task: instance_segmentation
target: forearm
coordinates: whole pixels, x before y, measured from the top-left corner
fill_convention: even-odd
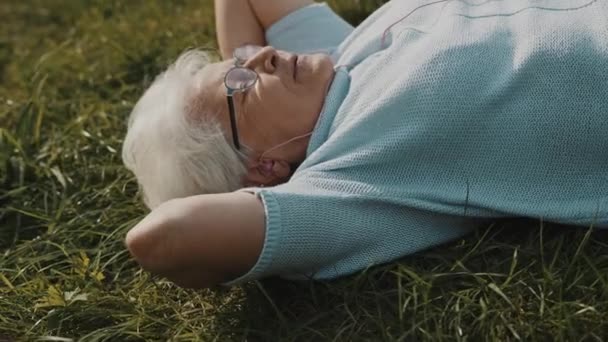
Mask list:
[[[203,195],[173,200],[162,204],[131,230],[127,236],[127,245],[131,253],[144,269],[166,277],[182,286],[189,287],[208,287],[234,278],[246,272],[255,264],[262,248],[265,231],[265,220],[263,204],[253,195],[245,193],[232,193],[228,194]]]
[[[264,29],[258,20],[250,4],[249,0],[215,0],[215,11],[217,38],[221,54],[223,59],[231,59],[233,50],[245,44],[253,44],[262,46],[266,45],[264,34]]]
[[[216,26],[218,42],[223,59],[231,59],[233,50],[238,47],[248,43],[262,46],[266,46],[265,35],[265,31],[273,24],[285,16],[294,11],[313,3],[313,0],[215,0],[215,6]]]

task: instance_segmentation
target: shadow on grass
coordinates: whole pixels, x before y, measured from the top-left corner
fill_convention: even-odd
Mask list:
[[[607,231],[547,224],[526,220],[507,220],[478,231],[464,240],[402,259],[398,262],[372,268],[362,273],[331,282],[294,282],[272,279],[244,286],[245,300],[242,306],[217,316],[220,325],[230,326],[231,334],[250,341],[305,340],[378,340],[463,339],[482,340],[492,336],[498,340],[572,338],[600,338],[608,328],[605,311],[608,306],[608,261],[606,254]]]

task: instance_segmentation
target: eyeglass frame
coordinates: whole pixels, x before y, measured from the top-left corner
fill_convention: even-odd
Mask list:
[[[235,60],[235,65],[227,71],[224,77],[224,82],[227,92],[226,96],[229,110],[229,115],[234,147],[239,151],[242,150],[238,136],[238,130],[237,126],[236,113],[234,105],[233,95],[239,92],[243,92],[254,86],[257,82],[259,78],[258,73],[254,70],[241,66],[252,56],[249,56],[245,59],[239,58],[238,51],[242,51],[242,49],[253,48],[258,51],[263,47],[248,44],[238,48],[232,53]],[[231,72],[240,69],[247,70],[248,73],[252,72],[255,77],[250,84],[245,87],[236,89],[229,86],[228,83],[228,78]]]

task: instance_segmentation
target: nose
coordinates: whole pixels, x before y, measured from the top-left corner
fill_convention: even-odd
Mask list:
[[[277,50],[270,46],[266,46],[260,50],[254,55],[245,62],[244,66],[251,69],[256,71],[258,73],[262,71],[268,73],[274,73],[277,67],[276,60],[278,58],[278,54]]]

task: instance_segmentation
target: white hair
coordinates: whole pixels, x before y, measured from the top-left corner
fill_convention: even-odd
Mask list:
[[[157,77],[137,103],[129,117],[127,134],[122,149],[122,158],[124,163],[135,175],[144,195],[144,201],[148,207],[153,208],[170,199],[200,194],[230,192],[239,188],[246,170],[243,157],[227,141],[219,122],[201,99],[201,82],[200,75],[203,68],[210,63],[210,58],[204,51],[191,50],[182,54],[173,65]]]

